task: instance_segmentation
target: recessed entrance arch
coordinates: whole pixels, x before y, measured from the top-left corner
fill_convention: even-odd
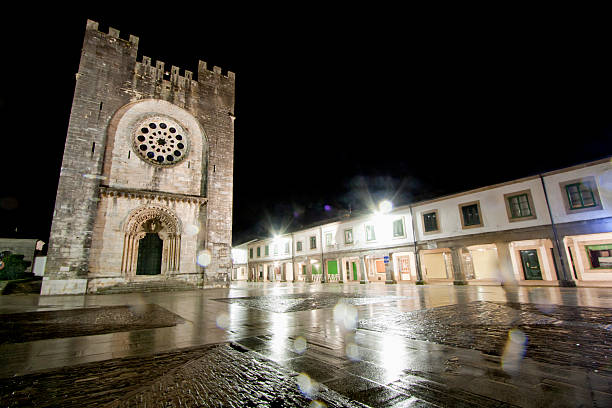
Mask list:
[[[145,206],[134,210],[128,217],[124,225],[125,234],[122,267],[122,271],[126,277],[131,278],[137,275],[161,275],[179,271],[180,259],[181,229],[180,221],[170,209],[162,206]]]

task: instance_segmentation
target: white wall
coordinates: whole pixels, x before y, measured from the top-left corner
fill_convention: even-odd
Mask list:
[[[549,224],[550,220],[541,183],[538,178],[473,193],[463,195],[415,206],[413,212],[416,219],[418,240],[433,240],[443,238],[488,232],[530,227]],[[517,192],[530,189],[537,219],[510,222],[508,218],[504,196],[506,194]],[[462,228],[461,217],[459,205],[479,200],[482,227],[468,228]],[[438,209],[438,224],[441,232],[424,234],[422,214]]]

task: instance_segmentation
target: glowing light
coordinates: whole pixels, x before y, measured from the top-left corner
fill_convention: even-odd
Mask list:
[[[324,208],[325,211],[327,212],[331,211],[331,206],[329,205],[325,205]]]
[[[314,400],[310,403],[309,408],[326,408],[327,406],[324,402],[316,400]]]
[[[300,336],[299,336],[294,340],[293,347],[294,352],[299,353],[297,354],[302,354],[306,351],[307,345],[307,341],[304,337]]]
[[[212,258],[211,254],[209,250],[203,250],[201,251],[200,251],[197,257],[197,264],[203,267],[204,267],[208,266],[211,262]]]
[[[380,212],[384,214],[389,212],[392,210],[393,206],[391,202],[387,200],[383,200],[385,201],[380,202],[379,207]]]
[[[526,335],[521,331],[517,329],[513,329],[509,333],[507,342],[501,360],[501,365],[503,370],[510,374],[514,374],[518,373],[523,358],[527,347],[528,339]]]

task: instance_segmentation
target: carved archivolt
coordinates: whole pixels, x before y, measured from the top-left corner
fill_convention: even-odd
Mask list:
[[[140,207],[132,212],[124,224],[124,232],[127,234],[134,235],[140,232],[159,232],[161,231],[172,234],[181,234],[182,230],[180,221],[172,211],[165,207],[157,205],[149,205],[151,206]],[[159,229],[155,231],[147,231],[145,228],[149,225],[152,220],[159,220]]]
[[[157,205],[151,205],[136,209],[129,215],[124,225],[124,244],[122,264],[122,271],[128,279],[135,277],[137,268],[139,241],[149,233],[157,233],[163,242],[162,255],[162,267],[160,273],[164,275],[179,271],[180,259],[181,235],[182,230],[180,221],[176,215],[169,209],[165,207]]]

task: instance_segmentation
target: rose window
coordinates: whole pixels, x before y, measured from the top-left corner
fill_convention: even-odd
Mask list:
[[[145,161],[159,165],[172,165],[178,163],[186,157],[188,152],[188,138],[185,131],[181,126],[171,119],[158,117],[153,117],[142,121],[137,127],[133,135],[133,144],[135,149],[138,153]]]

